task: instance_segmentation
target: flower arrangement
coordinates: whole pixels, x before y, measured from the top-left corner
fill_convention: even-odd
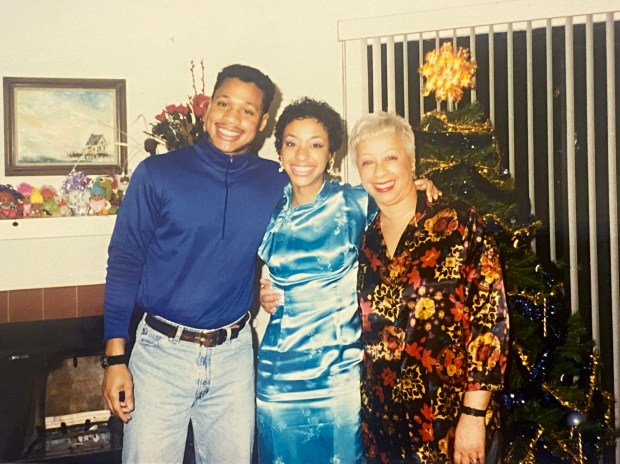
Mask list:
[[[151,124],[151,132],[144,132],[153,138],[145,140],[145,150],[154,155],[157,143],[164,144],[169,151],[185,146],[194,144],[201,140],[204,132],[202,118],[208,107],[211,98],[205,94],[204,67],[203,61],[200,62],[201,70],[201,89],[200,93],[196,87],[195,72],[196,66],[192,60],[190,68],[194,95],[188,98],[188,104],[168,104],[155,118],[158,122]]]
[[[450,42],[444,42],[439,50],[434,50],[426,54],[424,65],[419,68],[419,72],[426,80],[422,90],[424,95],[427,96],[434,91],[437,103],[447,99],[449,108],[454,103],[458,103],[461,99],[463,95],[463,88],[475,88],[475,79],[474,74],[477,66],[475,61],[470,60],[469,50],[461,47],[455,52]]]

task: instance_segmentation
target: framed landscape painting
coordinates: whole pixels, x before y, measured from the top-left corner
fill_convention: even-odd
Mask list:
[[[108,174],[125,172],[127,160],[126,82],[120,79],[80,79],[3,77],[4,101],[5,153],[5,176],[32,175],[66,175],[73,169],[90,174]]]

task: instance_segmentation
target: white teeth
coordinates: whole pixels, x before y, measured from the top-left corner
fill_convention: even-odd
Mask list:
[[[314,169],[313,167],[291,167],[293,173],[298,175],[303,176],[310,174]]]
[[[219,133],[224,136],[227,137],[236,137],[240,134],[238,133],[240,132],[232,130],[224,128],[218,128]]]
[[[379,183],[375,184],[375,188],[378,189],[383,190],[387,188],[390,188],[394,183],[393,181],[389,181],[391,182]]]

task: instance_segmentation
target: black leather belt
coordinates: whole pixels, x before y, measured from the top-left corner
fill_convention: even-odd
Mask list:
[[[227,334],[230,333],[230,339],[236,339],[243,328],[249,319],[249,313],[246,313],[243,318],[227,327],[221,328],[211,331],[202,331],[187,329],[183,329],[181,333],[180,340],[196,343],[206,347],[212,347],[217,346],[223,343],[227,340]],[[153,329],[170,338],[175,338],[177,334],[178,326],[169,323],[158,318],[148,313],[145,318],[146,324]]]

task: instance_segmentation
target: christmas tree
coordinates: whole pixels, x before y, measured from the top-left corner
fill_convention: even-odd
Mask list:
[[[451,43],[445,43],[440,49],[428,53],[419,73],[425,78],[424,95],[434,92],[438,102],[447,101],[447,112],[435,111],[426,114],[415,132],[419,175],[430,178],[446,195],[459,198],[474,206],[496,236],[501,251],[511,324],[511,349],[502,398],[503,412],[504,460],[505,464],[528,463],[597,463],[604,447],[614,443],[613,399],[611,394],[601,390],[598,354],[578,314],[572,315],[566,303],[562,273],[554,263],[541,261],[530,244],[541,223],[531,216],[529,202],[519,197],[510,174],[501,164],[501,156],[492,125],[478,104],[474,103],[459,109],[452,108],[459,102],[464,89],[475,85],[475,65],[466,49],[453,50]]]

